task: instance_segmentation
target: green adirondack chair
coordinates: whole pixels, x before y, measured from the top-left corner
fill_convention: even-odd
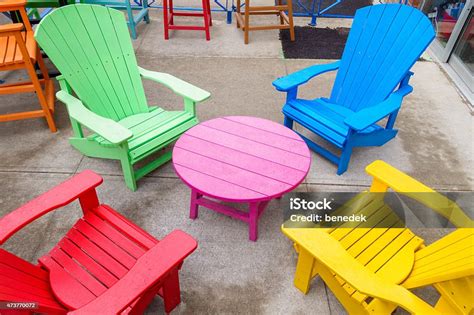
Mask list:
[[[197,123],[195,104],[210,98],[210,93],[181,80],[169,74],[149,71],[138,66],[124,16],[117,10],[97,5],[77,4],[60,8],[47,15],[38,26],[35,33],[36,40],[62,74],[58,79],[62,90],[56,94],[57,98],[66,104],[70,118],[74,135],[70,140],[70,144],[86,156],[120,160],[126,184],[131,190],[135,191],[137,180],[171,159],[171,152],[167,152],[135,171],[133,165],[172,143],[184,132]],[[184,98],[184,111],[166,111],[159,107],[148,106],[142,82],[142,77],[162,84]],[[92,132],[86,135],[81,127],[86,128]]]

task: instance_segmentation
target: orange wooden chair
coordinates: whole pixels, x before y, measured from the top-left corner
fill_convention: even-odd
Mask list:
[[[0,95],[9,94],[31,92],[35,92],[39,100],[41,109],[29,111],[4,114],[0,115],[0,121],[7,121],[40,117],[45,117],[48,125],[52,132],[56,132],[56,127],[52,116],[54,109],[54,88],[53,83],[49,76],[37,44],[33,36],[33,31],[25,10],[26,0],[0,0],[0,12],[13,11],[18,11],[24,23],[17,23],[4,25],[0,25],[0,71],[6,71],[23,69],[27,71],[31,81],[0,85]],[[41,80],[37,75],[35,69],[35,64],[38,65],[42,75]]]

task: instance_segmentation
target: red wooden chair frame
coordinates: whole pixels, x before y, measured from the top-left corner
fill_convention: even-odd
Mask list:
[[[205,31],[206,39],[208,42],[210,39],[210,26],[212,26],[212,20],[211,13],[210,0],[202,0],[202,5],[203,9],[202,13],[196,12],[190,12],[174,11],[173,0],[163,0],[163,9],[164,31],[164,36],[165,40],[169,40],[169,30],[190,30]],[[204,22],[203,26],[195,25],[176,25],[174,22],[174,16],[202,17],[203,17]]]
[[[185,258],[196,249],[197,243],[192,237],[177,229],[159,241],[108,206],[99,203],[95,188],[102,183],[102,178],[91,171],[84,171],[31,201],[0,219],[0,245],[7,241],[10,237],[29,223],[49,212],[64,206],[78,199],[84,214],[58,244],[47,254],[39,259],[39,265],[34,265],[0,248],[0,302],[37,302],[39,308],[33,311],[51,314],[141,314],[157,293],[164,298],[165,312],[170,313],[180,302],[180,293],[178,272]],[[113,268],[107,268],[106,257]],[[118,275],[114,268],[122,269]]]

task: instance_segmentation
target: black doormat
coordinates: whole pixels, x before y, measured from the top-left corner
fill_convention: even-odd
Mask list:
[[[350,29],[348,28],[335,28],[337,29],[325,28],[303,27],[295,26],[295,42],[290,41],[289,30],[280,30],[280,39],[282,43],[283,52],[286,59],[339,59],[341,58]]]
[[[356,10],[362,7],[372,5],[374,1],[370,0],[345,0],[340,3],[336,5],[332,8],[325,12],[325,14],[335,14],[353,16]],[[312,7],[314,1],[316,1],[315,6],[315,11],[317,11],[319,0],[299,0],[299,2],[302,6],[300,6],[297,0],[293,0],[293,11],[297,13],[307,13],[307,11],[302,7],[303,5],[307,10],[311,11]],[[321,4],[321,11],[337,1],[334,0],[323,0]],[[283,3],[286,4],[286,0],[283,0]],[[279,0],[275,0],[276,5]]]

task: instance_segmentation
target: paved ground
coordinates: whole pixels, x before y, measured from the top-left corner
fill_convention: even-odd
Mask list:
[[[338,314],[344,311],[320,279],[315,281],[309,294],[304,296],[292,286],[292,280],[296,259],[291,243],[281,234],[282,213],[280,201],[272,202],[260,221],[259,241],[255,243],[247,241],[247,229],[244,223],[203,209],[197,221],[188,220],[189,189],[175,176],[170,163],[155,171],[139,182],[139,189],[134,194],[125,188],[118,162],[85,158],[67,143],[71,130],[64,106],[58,103],[55,115],[59,131],[52,135],[42,119],[0,123],[0,217],[37,195],[83,169],[89,168],[101,174],[106,180],[99,190],[101,200],[111,205],[159,239],[177,227],[198,239],[199,248],[185,263],[181,272],[183,301],[175,313],[192,314],[232,313],[251,314]],[[271,82],[276,78],[313,64],[330,62],[326,60],[283,60],[277,31],[251,33],[249,45],[244,45],[242,32],[224,22],[224,14],[215,14],[210,43],[205,41],[203,32],[173,32],[169,41],[163,41],[161,13],[153,13],[151,25],[139,26],[139,38],[134,43],[140,65],[145,68],[170,73],[210,91],[213,98],[197,107],[201,121],[224,115],[253,115],[280,122],[284,96],[273,89]],[[473,121],[469,110],[450,81],[434,62],[419,62],[414,67],[414,93],[406,98],[396,125],[400,130],[398,137],[383,147],[359,149],[354,152],[349,171],[340,177],[335,174],[336,168],[319,156],[313,155],[313,165],[307,179],[298,189],[302,191],[361,191],[369,185],[371,179],[364,173],[364,166],[377,159],[383,159],[437,189],[473,191]],[[5,248],[33,262],[50,249],[80,215],[76,204],[39,219],[8,241]],[[154,83],[144,82],[149,102],[169,109],[182,107],[180,100]],[[301,89],[301,96],[313,98],[329,94],[334,75],[325,74]],[[32,95],[0,96],[1,112],[37,106]],[[157,298],[147,312],[154,314],[162,312],[162,302]],[[443,231],[421,231],[429,243]],[[430,290],[423,290],[419,293],[433,301],[435,294]],[[12,81],[17,75],[3,74],[0,78]],[[336,22],[321,20],[320,25],[331,24]],[[300,25],[308,20],[298,19]]]

